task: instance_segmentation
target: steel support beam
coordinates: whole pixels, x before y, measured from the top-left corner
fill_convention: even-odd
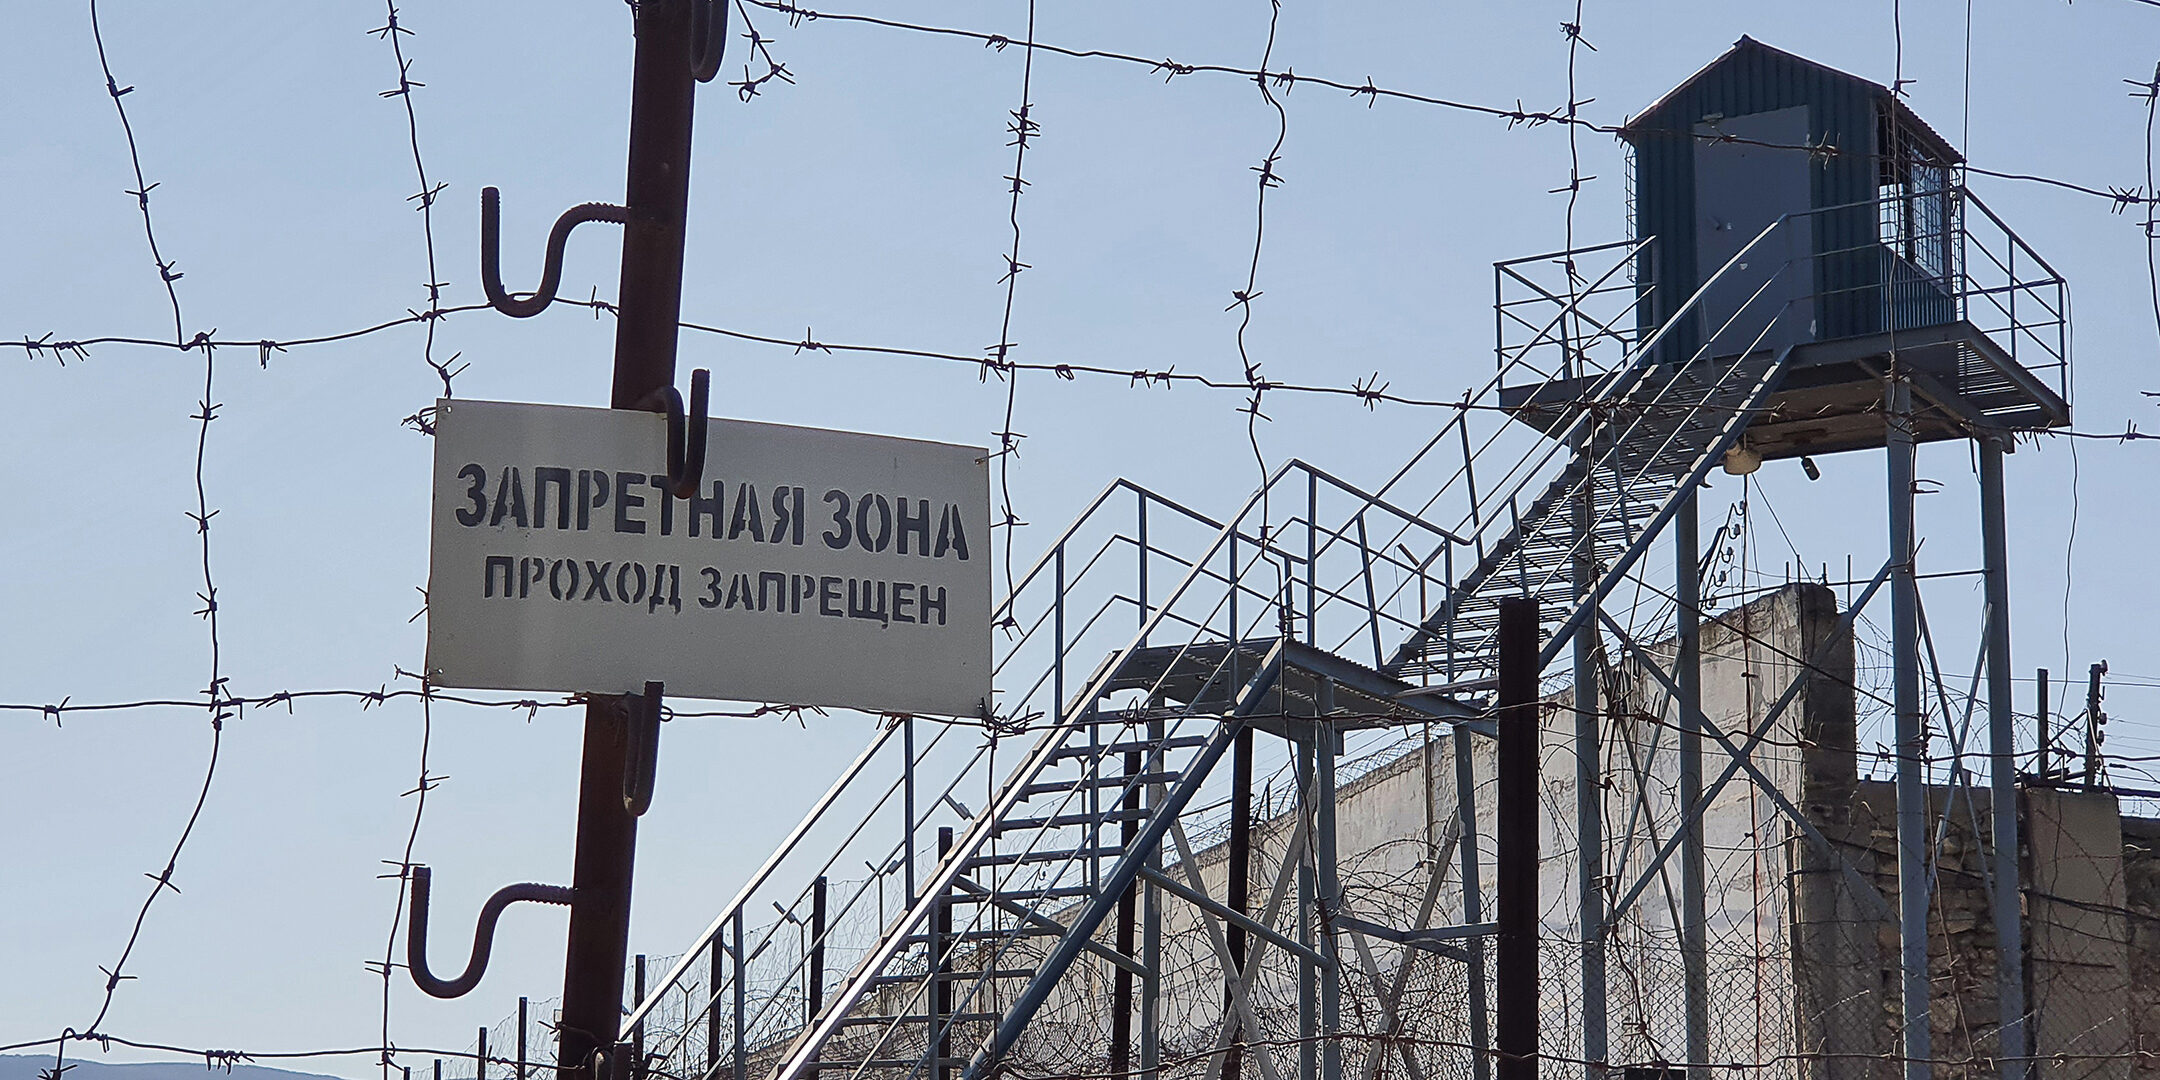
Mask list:
[[[1329,962],[1326,956],[1314,948],[1280,934],[1271,927],[1184,884],[1162,871],[1144,867],[1141,871],[1142,879],[1160,887],[1174,896],[1224,921],[1229,927],[1275,945],[1303,959],[1324,965]],[[1244,969],[1240,968],[1232,982],[1250,983],[1251,979],[1244,977]],[[1237,996],[1226,988],[1226,999],[1233,999]]]
[[[2030,1068],[2030,1047],[2026,1029],[2019,847],[2020,832],[2007,575],[2007,541],[2003,473],[2004,446],[1994,439],[1979,442],[1979,471],[1987,616],[1986,622],[1992,851],[1999,1013],[1998,1054],[2001,1080],[2023,1080]]]
[[[1251,870],[1252,789],[1254,737],[1251,727],[1240,730],[1232,752],[1231,809],[1226,890],[1229,905],[1221,913],[1229,924],[1226,930],[1230,964],[1225,978],[1238,981],[1246,967],[1247,933]],[[1221,1061],[1221,1080],[1236,1080],[1242,1070],[1242,1038],[1232,1038]],[[1223,1023],[1226,1030],[1240,1032],[1243,1037],[1258,1037],[1259,1032],[1244,1032],[1231,1002],[1231,990],[1226,986],[1223,1001]],[[1211,908],[1217,907],[1210,898],[1185,896],[1186,900]]]
[[[1319,964],[1300,955],[1298,971],[1298,992],[1299,1080],[1318,1080],[1318,978]],[[1312,949],[1316,936],[1316,887],[1314,863],[1304,850],[1296,857],[1297,933],[1300,944]],[[1301,826],[1309,820],[1315,776],[1317,739],[1292,743],[1295,774],[1299,795],[1297,810]]]
[[[1456,773],[1457,815],[1463,825],[1459,850],[1463,903],[1463,919],[1467,924],[1483,921],[1482,885],[1477,841],[1478,831],[1475,792],[1476,783],[1473,749],[1464,726],[1458,724],[1450,734]],[[1472,1059],[1472,1080],[1490,1080],[1491,1071],[1487,992],[1486,945],[1484,938],[1471,938],[1468,943],[1468,989],[1469,1025]]]
[[[1205,884],[1200,875],[1198,864],[1180,823],[1172,821],[1167,833],[1168,841],[1177,857],[1179,868],[1186,874],[1193,892],[1204,895]],[[1226,977],[1225,984],[1244,1030],[1260,1030],[1257,1012],[1252,1004],[1250,983],[1245,977]],[[1202,908],[1200,920],[1217,962],[1226,973],[1230,970],[1229,955],[1223,928],[1211,912]],[[1280,1080],[1280,1075],[1265,1044],[1254,1047],[1252,1057],[1264,1080]],[[1223,1052],[1235,1036],[1239,1028],[1226,1021],[1219,1026],[1214,1054]]]
[[[1135,975],[1120,967],[1114,972],[1109,1059],[1109,1073],[1121,1080],[1131,1072]],[[1128,849],[1136,837],[1143,793],[1140,785],[1130,780],[1143,772],[1142,754],[1136,749],[1123,754],[1123,771],[1129,785],[1121,805],[1128,814],[1120,825],[1120,847]],[[1126,889],[1118,904],[1114,948],[1121,955],[1132,956],[1137,948],[1139,881]],[[1145,878],[1149,868],[1143,867],[1141,873]]]
[[[1894,366],[1886,390],[1889,558],[1892,568],[1892,650],[1896,764],[1895,783],[1903,1072],[1907,1080],[1926,1080],[1932,1073],[1927,926],[1928,893],[1925,764],[1927,744],[1922,707],[1918,645],[1918,599],[1914,560],[1914,487],[1916,463],[1910,387]]]
[[[1676,618],[1675,699],[1679,715],[1678,754],[1678,799],[1683,822],[1680,832],[1680,938],[1684,985],[1685,1043],[1688,1080],[1711,1080],[1709,1065],[1709,1008],[1707,974],[1706,862],[1702,824],[1704,808],[1702,760],[1702,731],[1695,718],[1701,714],[1699,502],[1692,490],[1674,517]]]
[[[1572,640],[1578,921],[1580,927],[1581,1053],[1585,1063],[1585,1080],[1601,1080],[1607,1055],[1607,1021],[1604,899],[1603,794],[1599,729],[1600,695],[1595,666],[1595,648],[1600,631],[1595,617],[1585,619]],[[1573,594],[1595,610],[1596,558],[1593,460],[1589,450],[1592,428],[1582,432],[1575,454],[1584,476],[1573,509]]]
[[[1317,728],[1315,823],[1313,833],[1322,935],[1316,945],[1327,963],[1320,968],[1320,1080],[1342,1080],[1343,1072],[1340,1019],[1342,978],[1339,944],[1340,934],[1334,919],[1343,912],[1343,896],[1337,865],[1337,756],[1340,751],[1337,732],[1324,724]],[[1334,680],[1325,678],[1320,682],[1318,708],[1323,718],[1334,711]]]
[[[1361,937],[1353,941],[1380,997],[1382,1036],[1394,1040],[1400,1035],[1403,1022],[1401,1003],[1416,961],[1414,953],[1406,949],[1387,986],[1381,986],[1377,967]],[[1446,877],[1447,862],[1452,856],[1463,830],[1461,819],[1451,819],[1444,845],[1428,850],[1429,879],[1412,930],[1423,928],[1430,922]],[[1411,1042],[1398,1040],[1397,1045],[1407,1073],[1415,1080],[1425,1080]],[[1386,1056],[1376,1051],[1366,1054],[1359,1080],[1376,1080]],[[1434,777],[1428,764],[1423,781],[1429,789]]]
[[[1162,891],[1149,881],[1141,890],[1141,959],[1144,971],[1141,977],[1139,1015],[1139,1042],[1140,1080],[1156,1080],[1160,1067],[1160,1032]],[[1164,804],[1166,787],[1158,782],[1148,786],[1147,807],[1152,815]],[[1166,722],[1158,717],[1149,721],[1149,741],[1159,747],[1167,736]],[[1160,871],[1162,856],[1159,843],[1147,856],[1143,866]],[[1125,846],[1129,852],[1138,836]]]

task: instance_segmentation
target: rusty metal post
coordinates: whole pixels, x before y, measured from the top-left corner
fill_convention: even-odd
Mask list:
[[[2037,670],[2036,705],[2037,731],[2036,735],[2038,742],[2035,775],[2043,785],[2048,781],[2052,769],[2051,756],[2052,743],[2049,684],[2049,669],[2042,667]]]
[[[1497,1075],[1500,1080],[1535,1080],[1538,1074],[1539,1025],[1538,884],[1539,837],[1538,832],[1539,745],[1538,686],[1538,603],[1533,597],[1502,601],[1499,608],[1497,713],[1498,744],[1497,871]]]
[[[692,69],[692,6],[690,0],[646,0],[635,7],[635,44],[625,202],[630,212],[623,241],[611,407],[632,410],[653,391],[673,385],[679,320],[695,84]],[[572,904],[567,939],[558,1060],[560,1080],[598,1080],[594,1052],[613,1046],[619,1038],[637,823],[624,801],[624,778],[631,723],[622,699],[596,698],[588,704],[583,742]]]

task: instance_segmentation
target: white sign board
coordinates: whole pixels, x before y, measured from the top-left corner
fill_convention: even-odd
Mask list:
[[[427,655],[430,678],[440,686],[623,694],[659,679],[671,695],[976,717],[990,696],[989,477],[984,449],[923,441],[720,419],[710,420],[704,476],[696,498],[675,498],[666,489],[666,417],[652,412],[458,400],[437,403]]]

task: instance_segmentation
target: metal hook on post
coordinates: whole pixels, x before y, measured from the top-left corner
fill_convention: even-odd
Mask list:
[[[728,0],[693,0],[690,66],[694,78],[699,82],[710,82],[717,74],[723,57],[728,25]]]
[[[668,421],[667,472],[670,490],[675,497],[687,499],[697,495],[704,470],[707,438],[710,373],[708,369],[695,369],[692,374],[691,398],[687,418],[680,393],[671,386],[658,389],[641,401],[640,406],[665,413]]]
[[[495,928],[502,913],[510,904],[522,901],[569,906],[574,896],[572,888],[531,883],[512,884],[497,891],[484,904],[478,918],[471,955],[463,972],[453,979],[439,979],[430,972],[426,956],[431,882],[431,869],[423,865],[410,866],[411,893],[407,964],[416,985],[427,994],[440,998],[456,998],[471,992],[483,976],[490,955]]]
[[[529,318],[545,310],[553,301],[560,282],[564,252],[570,233],[577,225],[589,222],[629,223],[630,212],[626,207],[602,203],[584,203],[565,212],[555,222],[548,239],[542,278],[538,289],[528,297],[514,296],[503,288],[500,270],[500,190],[489,185],[481,191],[481,267],[483,287],[491,305],[506,315],[517,318]]]
[[[642,816],[650,806],[656,780],[657,746],[662,715],[664,687],[660,681],[647,681],[643,694],[625,694],[622,700],[629,712],[627,728],[627,746],[624,765],[624,806],[632,816]]]

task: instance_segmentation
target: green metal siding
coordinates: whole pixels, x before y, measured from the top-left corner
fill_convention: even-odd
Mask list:
[[[1745,41],[1629,126],[1627,136],[1636,149],[1636,215],[1638,235],[1656,237],[1641,279],[1657,283],[1644,320],[1662,323],[1691,296],[1703,277],[1717,268],[1696,266],[1694,125],[1713,113],[1732,117],[1798,106],[1808,107],[1810,142],[1836,148],[1839,152],[1812,158],[1810,193],[1814,209],[1864,204],[1815,215],[1814,250],[1823,254],[1815,268],[1819,339],[1874,333],[1882,328],[1881,269],[1876,244],[1878,86]],[[1679,326],[1667,336],[1668,358],[1689,355],[1700,343],[1693,326]]]

